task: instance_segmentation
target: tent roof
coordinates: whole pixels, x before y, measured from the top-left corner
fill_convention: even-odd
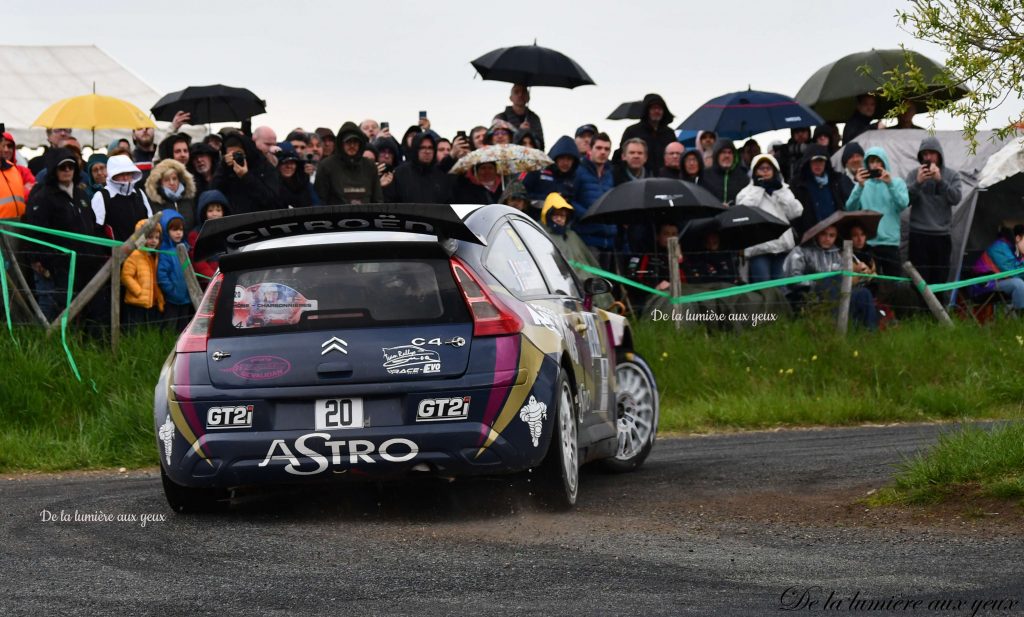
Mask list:
[[[997,152],[989,158],[979,177],[979,188],[986,189],[1024,171],[1024,141],[1020,138],[1014,138],[1009,141]]]
[[[95,84],[96,93],[126,100],[147,111],[162,95],[99,48],[91,45],[70,46],[32,46],[0,45],[0,92],[4,93],[0,100],[0,121],[4,122],[19,144],[32,147],[45,144],[45,130],[41,128],[30,128],[32,123],[49,105],[64,98],[92,93]],[[96,143],[106,145],[114,135],[126,135],[128,131],[97,131]],[[75,133],[84,144],[88,144],[89,138],[79,131]]]

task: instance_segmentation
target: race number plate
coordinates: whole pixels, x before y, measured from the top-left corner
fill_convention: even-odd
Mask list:
[[[364,424],[362,399],[358,398],[346,398],[344,399],[321,399],[316,401],[315,408],[315,430],[326,430],[363,428]]]

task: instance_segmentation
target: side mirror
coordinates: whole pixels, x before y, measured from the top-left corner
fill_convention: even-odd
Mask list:
[[[603,278],[598,277],[595,277],[584,280],[583,284],[584,294],[589,297],[606,293],[611,293],[613,288],[610,282]]]

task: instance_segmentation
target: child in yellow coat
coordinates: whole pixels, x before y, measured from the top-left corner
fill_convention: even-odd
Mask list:
[[[157,281],[157,263],[158,253],[137,249],[126,259],[121,272],[121,282],[124,289],[124,311],[121,320],[129,326],[158,323],[164,308],[164,298]],[[160,224],[155,224],[146,237],[145,247],[156,250],[160,244],[162,230]],[[146,220],[140,220],[136,225],[136,230],[145,224]]]

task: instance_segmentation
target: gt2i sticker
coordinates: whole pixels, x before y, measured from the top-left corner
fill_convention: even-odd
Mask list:
[[[547,419],[546,408],[546,404],[537,401],[532,394],[527,404],[522,407],[519,413],[520,419],[528,425],[532,442],[534,447],[538,447],[542,431],[542,421]]]
[[[362,439],[344,440],[333,440],[329,433],[309,433],[296,438],[290,448],[284,439],[274,439],[263,461],[259,463],[259,467],[266,467],[273,461],[284,461],[288,463],[284,468],[287,473],[302,476],[314,475],[324,472],[330,465],[341,466],[346,455],[349,466],[362,462],[372,464],[379,462],[370,455],[375,455],[384,461],[394,463],[401,463],[414,459],[419,452],[418,444],[408,439],[402,438],[388,439],[378,445],[371,441]],[[312,440],[323,440],[322,447],[331,450],[329,457],[314,450]],[[300,469],[307,461],[300,461],[300,456],[314,464],[316,468],[304,470]]]
[[[253,405],[238,405],[235,406],[210,407],[207,412],[206,429],[213,429],[252,428]]]
[[[416,420],[424,421],[462,420],[467,418],[471,397],[464,397],[441,398],[425,399],[421,400],[418,406]]]
[[[405,345],[382,349],[384,360],[382,367],[390,374],[427,374],[440,372],[441,368],[440,356],[436,351],[425,349],[417,345]]]
[[[168,465],[171,465],[171,461],[172,451],[175,429],[174,425],[169,415],[168,415],[164,424],[159,427],[158,437],[162,442],[164,446],[166,460]]]
[[[462,337],[454,337],[448,340],[443,340],[437,336],[428,340],[423,338],[413,338],[410,344],[414,346],[433,345],[435,346],[450,345],[457,348],[464,346],[466,344],[466,340]]]

